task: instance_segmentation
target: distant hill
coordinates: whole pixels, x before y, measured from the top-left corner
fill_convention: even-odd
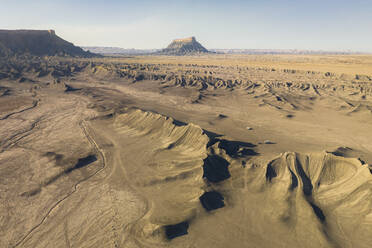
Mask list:
[[[314,50],[308,50],[288,49],[211,49],[209,50],[219,54],[250,54],[254,55],[255,54],[259,55],[270,54],[303,54],[301,55],[310,54],[319,54],[317,55],[326,54],[332,54],[336,55],[341,54],[339,55],[346,54],[363,54],[362,52],[346,51],[336,51]]]
[[[63,39],[56,35],[54,30],[0,30],[0,56],[5,57],[17,55],[49,56],[62,56],[85,57],[92,57],[96,55],[86,51]]]
[[[128,49],[117,47],[96,47],[98,46],[93,47],[89,46],[91,47],[82,47],[82,49],[86,51],[91,51],[89,52],[105,55],[141,55],[155,53],[161,50],[162,49],[132,49],[134,48]]]
[[[167,48],[163,49],[127,49],[116,47],[82,47],[85,51],[89,51],[95,53],[105,55],[145,55],[152,54],[157,55],[161,54],[166,55],[192,55],[208,53],[210,52],[205,48],[198,42],[196,41],[195,37],[189,37],[191,38],[179,39],[174,40]]]
[[[208,53],[210,52],[205,48],[198,42],[196,41],[195,37],[191,37],[189,38],[172,40],[174,41],[166,48],[160,51],[159,54],[172,55],[190,55]]]
[[[82,47],[85,51],[89,51],[95,53],[105,55],[147,55],[151,54],[158,55],[156,54],[177,55],[188,55],[209,53],[222,54],[232,54],[263,55],[267,54],[278,55],[282,54],[285,55],[297,55],[295,54],[302,55],[311,54],[318,55],[332,55],[365,54],[370,54],[370,53],[354,51],[338,51],[316,50],[285,49],[212,49],[206,50],[201,44],[195,40],[195,37],[190,37],[190,38],[174,40],[167,48],[163,49],[133,49],[135,48],[128,49],[117,47]]]

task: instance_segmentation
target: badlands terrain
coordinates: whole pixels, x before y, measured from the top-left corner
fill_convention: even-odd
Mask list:
[[[196,56],[137,56],[114,58],[29,57],[0,59],[0,247],[265,247],[370,247],[372,242],[372,150],[372,55],[229,55],[205,54]]]

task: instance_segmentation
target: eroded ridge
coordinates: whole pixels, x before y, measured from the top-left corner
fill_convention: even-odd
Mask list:
[[[231,141],[202,129],[196,125],[183,123],[162,115],[136,109],[114,117],[115,134],[126,136],[135,147],[140,143],[141,151],[145,157],[141,162],[130,165],[133,161],[127,152],[121,157],[130,180],[149,202],[150,207],[146,215],[130,228],[131,237],[144,246],[174,242],[173,239],[186,235],[196,235],[192,228],[200,228],[200,219],[215,218],[207,214],[232,209],[241,214],[237,226],[252,222],[257,223],[262,228],[272,231],[273,238],[280,234],[287,239],[289,244],[298,244],[305,241],[305,247],[310,247],[309,237],[321,245],[333,247],[338,247],[346,243],[358,245],[361,239],[367,240],[370,228],[371,205],[371,174],[367,165],[357,159],[344,157],[325,152],[321,153],[305,154],[287,152],[265,164],[258,165],[248,159],[245,166],[238,166],[242,160],[259,154],[255,151],[255,145],[245,142]],[[247,228],[240,231],[246,235],[255,235],[261,239],[264,246],[273,242],[257,230]],[[247,192],[233,185],[240,185],[241,180],[246,181]],[[227,220],[218,218],[210,222],[223,222]],[[255,212],[254,219],[245,209]],[[290,235],[291,230],[296,230],[297,236]],[[221,228],[229,233],[229,226]],[[362,221],[353,223],[352,219],[357,219]],[[351,228],[359,229],[352,233]],[[235,201],[244,198],[242,202]]]
[[[144,245],[148,245],[152,242],[163,242],[187,234],[188,228],[192,226],[192,221],[199,216],[201,212],[215,210],[225,206],[223,195],[215,190],[212,186],[230,178],[228,168],[230,164],[227,159],[231,156],[239,156],[247,144],[240,142],[233,142],[217,138],[212,138],[209,132],[205,131],[197,125],[184,123],[156,113],[136,109],[132,109],[113,117],[113,127],[116,139],[122,140],[120,146],[122,146],[121,160],[129,181],[148,201],[149,209],[146,215],[140,220],[128,229],[134,239]],[[136,161],[131,159],[140,153],[144,155]],[[129,148],[129,144],[137,149],[133,150]]]
[[[286,199],[287,203],[282,213],[281,219],[291,225],[298,225],[298,218],[302,218],[304,209],[311,209],[313,214],[312,223],[318,221],[317,227],[326,243],[332,246],[339,247],[346,243],[357,245],[360,241],[365,239],[372,228],[370,224],[372,211],[370,200],[372,197],[372,181],[371,174],[367,165],[355,158],[348,158],[334,155],[326,152],[317,154],[301,154],[288,152],[275,159],[268,163],[266,170],[266,176],[267,184],[271,191],[277,192],[276,198]],[[358,222],[351,221],[358,218]],[[359,231],[357,232],[351,231],[354,229]]]

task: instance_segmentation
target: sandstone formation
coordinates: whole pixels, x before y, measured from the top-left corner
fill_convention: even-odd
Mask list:
[[[205,48],[198,42],[196,41],[195,37],[190,37],[188,38],[180,39],[176,39],[166,48],[161,51],[160,54],[171,55],[176,55],[180,56],[185,55],[191,55],[207,53],[210,52]]]
[[[16,55],[48,56],[61,56],[84,57],[93,57],[94,54],[87,52],[71,43],[63,39],[56,35],[54,30],[0,30],[0,57],[8,57]]]

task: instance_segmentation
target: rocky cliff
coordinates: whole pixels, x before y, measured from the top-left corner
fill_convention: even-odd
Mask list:
[[[174,41],[166,48],[161,51],[160,54],[171,55],[192,55],[196,54],[209,53],[209,51],[205,48],[198,42],[196,41],[195,37],[188,37],[190,38],[172,40]]]
[[[94,54],[87,52],[71,43],[61,38],[55,34],[54,30],[0,30],[0,57],[7,57],[17,55],[49,56],[61,56],[84,57],[93,57]]]

